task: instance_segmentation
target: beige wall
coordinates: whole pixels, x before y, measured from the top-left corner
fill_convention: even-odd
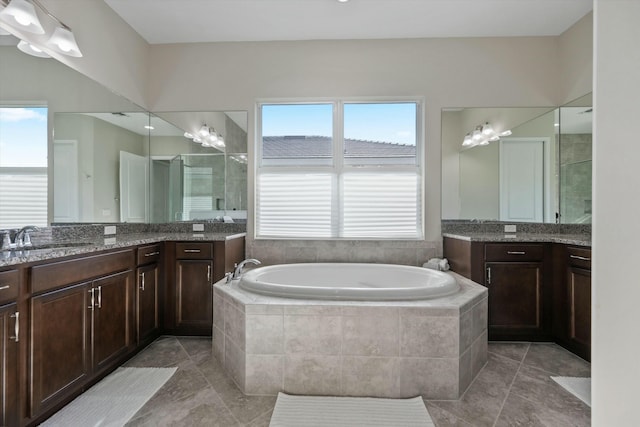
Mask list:
[[[593,13],[589,13],[558,38],[560,63],[559,76],[561,95],[563,99],[558,105],[563,105],[584,95],[592,91],[593,77]]]
[[[370,41],[328,41],[167,45],[152,46],[150,91],[153,95],[152,108],[161,111],[241,109],[249,111],[249,127],[250,155],[255,136],[254,119],[256,99],[270,98],[299,98],[381,96],[423,96],[425,100],[425,153],[426,246],[439,247],[441,210],[440,203],[441,183],[440,110],[444,106],[507,105],[536,106],[558,104],[557,43],[554,37],[539,38],[382,40]],[[249,209],[252,213],[253,180],[250,174]],[[349,251],[348,243],[336,249],[340,254]],[[287,242],[273,242],[270,247],[285,247]],[[252,255],[269,255],[257,250]],[[250,218],[249,236],[253,231]],[[317,259],[313,252],[308,260]],[[250,236],[248,249],[253,248]],[[542,64],[539,58],[548,58]],[[475,64],[475,70],[468,65]]]
[[[640,207],[637,186],[637,171],[640,164],[640,150],[637,137],[640,91],[640,27],[637,22],[640,12],[640,0],[595,0],[594,20],[594,167],[592,297],[592,397],[593,401],[592,422],[593,426],[640,426],[640,412],[638,408],[638,387],[640,372],[638,368],[640,312],[638,305],[640,290],[635,270],[640,254],[638,243],[640,236],[640,222],[638,218]]]

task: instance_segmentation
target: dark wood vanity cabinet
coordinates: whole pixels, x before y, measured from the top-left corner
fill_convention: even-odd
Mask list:
[[[549,311],[549,291],[545,286],[545,244],[484,244],[485,275],[483,284],[489,288],[488,313],[488,323],[489,339],[504,340],[541,340],[547,338],[550,332],[550,323],[544,311]]]
[[[551,289],[548,282],[550,250],[549,244],[539,243],[496,243],[474,242],[445,237],[443,244],[445,257],[449,260],[452,270],[488,288],[488,335],[490,340],[523,340],[534,341],[549,340],[551,333]]]
[[[18,401],[18,345],[23,336],[20,331],[20,316],[16,300],[18,293],[19,278],[17,270],[0,272],[0,425],[5,426],[17,425],[19,420]]]
[[[590,361],[591,301],[591,252],[590,248],[554,243],[502,243],[476,242],[448,237],[443,240],[444,257],[448,258],[452,270],[488,288],[488,332],[490,340],[527,340],[534,341],[545,340],[555,341],[585,359]]]
[[[161,296],[161,289],[160,285],[161,277],[161,267],[162,251],[161,244],[155,244],[139,247],[137,250],[137,263],[136,312],[136,337],[138,345],[143,345],[149,343],[159,335],[161,324],[160,302]]]
[[[563,246],[558,248],[556,260],[562,260],[562,270],[556,285],[557,293],[554,314],[555,320],[554,325],[555,333],[561,344],[586,360],[590,360],[591,336],[591,250],[583,247]]]
[[[180,335],[200,335],[211,336],[213,319],[212,298],[212,284],[224,277],[225,272],[232,271],[233,265],[243,260],[244,256],[244,236],[221,241],[209,242],[176,242],[167,244],[167,258],[171,257],[174,261],[172,274],[167,274],[167,279],[174,278],[167,286],[167,302],[165,312],[165,328],[168,333]]]
[[[30,297],[30,358],[28,379],[30,392],[29,407],[29,416],[37,417],[57,408],[94,378],[114,367],[134,349],[135,343],[134,318],[135,278],[133,268],[133,250],[127,250],[36,266],[31,269],[32,288],[44,291]],[[55,271],[64,272],[69,284],[60,283],[58,276],[51,276]]]

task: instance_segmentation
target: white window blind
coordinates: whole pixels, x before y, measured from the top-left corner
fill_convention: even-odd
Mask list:
[[[420,221],[420,203],[419,176],[415,173],[359,173],[345,173],[342,177],[342,198],[343,206],[342,237],[349,238],[414,238],[418,235],[421,228]]]
[[[257,188],[258,202],[256,219],[260,237],[305,237],[326,238],[332,236],[332,184],[333,180],[331,174],[290,173],[263,173],[259,175]]]
[[[256,238],[410,239],[422,239],[423,217],[422,186],[422,116],[421,102],[416,100],[383,101],[379,102],[334,100],[321,103],[259,103],[259,128],[256,151],[259,155],[256,173]]]
[[[47,168],[25,167],[23,168],[0,168],[0,215],[0,228],[19,228],[27,224],[45,227],[48,225],[47,214]]]

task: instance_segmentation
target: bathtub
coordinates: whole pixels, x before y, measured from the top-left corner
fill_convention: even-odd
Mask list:
[[[437,298],[457,293],[460,288],[454,277],[446,273],[429,269],[402,265],[351,263],[307,263],[303,264],[289,264],[268,266],[254,269],[245,273],[239,283],[239,287],[250,292],[277,297],[329,300],[385,301],[398,301]]]
[[[366,264],[291,264],[262,267],[245,272],[241,280],[228,283],[223,279],[216,283],[213,290],[213,354],[243,393],[249,395],[276,395],[280,392],[308,395],[357,396],[403,398],[419,395],[436,400],[459,399],[487,360],[487,288],[455,273],[446,273],[414,267]]]

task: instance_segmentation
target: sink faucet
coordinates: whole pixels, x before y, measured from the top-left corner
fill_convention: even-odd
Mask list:
[[[31,231],[40,231],[39,227],[31,225],[26,225],[28,226],[23,227],[16,233],[15,238],[15,245],[18,247],[26,247],[31,246],[31,241],[29,233]]]
[[[251,258],[244,260],[238,264],[237,264],[233,267],[235,267],[232,277],[231,275],[231,280],[235,280],[240,279],[241,276],[245,265],[249,263],[257,265],[260,265],[261,263],[259,260]]]

